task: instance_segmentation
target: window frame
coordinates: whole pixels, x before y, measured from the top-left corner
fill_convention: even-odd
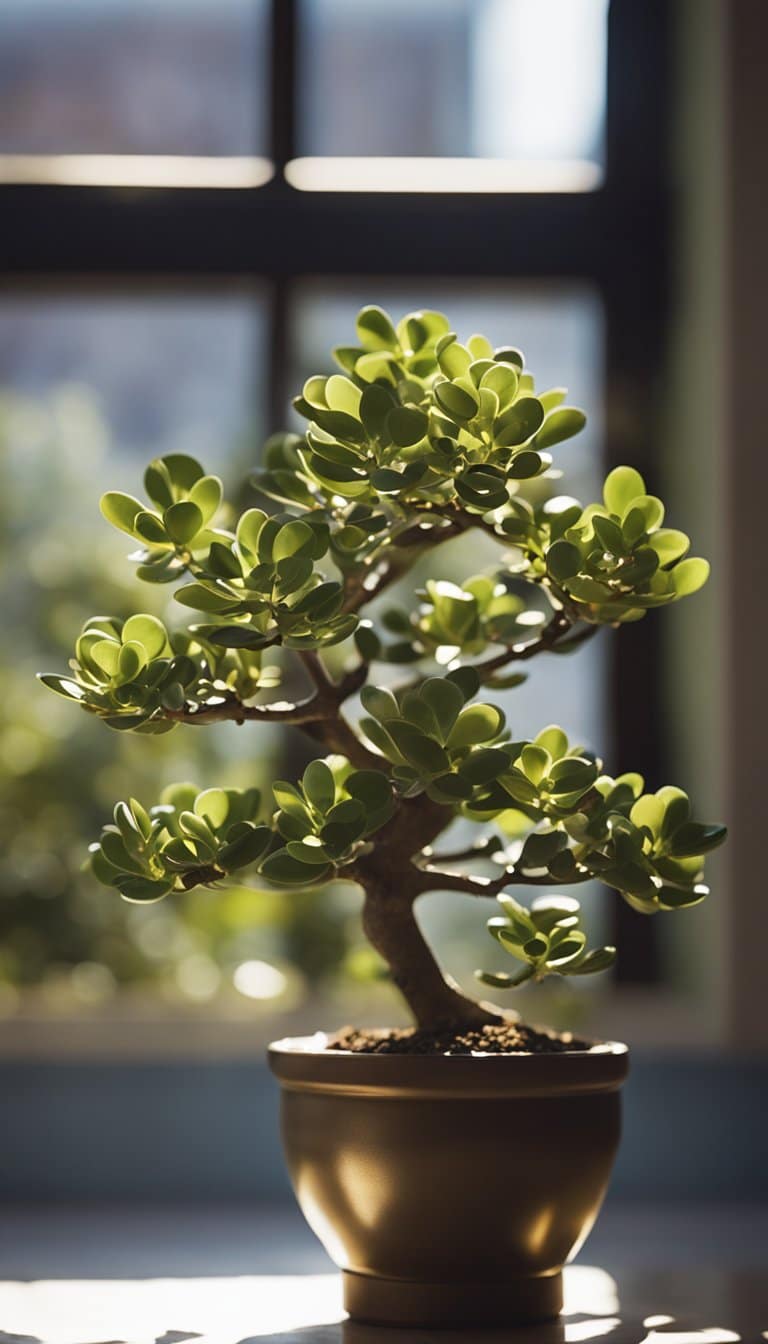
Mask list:
[[[667,310],[671,206],[664,148],[669,136],[670,0],[612,0],[609,9],[604,185],[585,194],[374,194],[297,191],[285,181],[284,168],[296,154],[296,88],[301,0],[271,0],[270,107],[272,181],[255,188],[166,187],[140,188],[1,183],[0,199],[5,227],[3,272],[13,283],[128,282],[137,277],[173,283],[240,277],[265,281],[268,294],[269,355],[267,423],[270,431],[284,421],[291,302],[295,283],[303,277],[449,275],[531,281],[576,280],[594,285],[604,304],[606,331],[606,468],[630,460],[642,470],[652,491],[658,485],[661,412],[657,393],[664,361],[663,335]],[[609,757],[617,773],[632,766],[656,784],[663,776],[661,665],[663,650],[659,621],[648,621],[610,638]],[[660,975],[656,921],[640,920],[621,901],[611,902],[612,935],[622,949],[617,971],[618,983],[655,983]]]

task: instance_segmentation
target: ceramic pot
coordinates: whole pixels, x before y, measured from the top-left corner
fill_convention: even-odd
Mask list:
[[[294,1188],[305,1218],[343,1274],[345,1307],[354,1320],[399,1326],[515,1325],[554,1318],[562,1308],[562,1267],[585,1240],[604,1198],[620,1134],[620,1087],[627,1073],[628,1047],[617,1043],[597,1044],[587,1051],[556,1054],[445,1056],[377,1055],[325,1050],[326,1036],[278,1040],[269,1049],[270,1066],[281,1082],[283,1143]]]

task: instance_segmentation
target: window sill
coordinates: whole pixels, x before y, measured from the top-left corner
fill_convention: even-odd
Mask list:
[[[277,1037],[306,1034],[354,1020],[364,1024],[403,1021],[393,1008],[388,992],[366,992],[365,1002],[360,995],[318,997],[291,1010],[228,999],[203,1005],[173,1004],[144,990],[118,995],[106,1005],[84,1009],[54,1010],[34,994],[20,1000],[17,1013],[0,1020],[0,1058],[36,1061],[107,1060],[111,1062],[159,1059],[197,1060],[260,1059],[269,1041]],[[636,1049],[658,1051],[711,1049],[722,1042],[714,1011],[678,994],[650,987],[615,990],[588,1003],[575,1028],[589,1036],[624,1040]],[[519,1007],[534,1021],[552,1021],[562,1016],[562,1006],[556,1015],[544,999],[538,1004],[530,999]]]

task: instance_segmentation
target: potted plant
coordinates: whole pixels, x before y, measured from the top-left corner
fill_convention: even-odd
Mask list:
[[[363,927],[414,1017],[412,1031],[354,1031],[279,1042],[270,1049],[272,1067],[282,1083],[285,1146],[298,1197],[308,1219],[344,1271],[347,1306],[358,1319],[405,1324],[520,1322],[552,1316],[561,1309],[560,1267],[589,1230],[606,1188],[619,1130],[619,1088],[626,1071],[627,1048],[536,1030],[494,1003],[472,1001],[440,970],[420,930],[415,907],[424,892],[458,892],[499,901],[489,931],[511,958],[509,973],[478,973],[498,993],[544,977],[599,974],[613,962],[613,947],[588,948],[577,902],[561,891],[593,879],[617,891],[642,915],[687,908],[705,897],[702,855],[723,840],[724,829],[691,821],[686,794],[670,786],[648,794],[638,774],[609,777],[594,754],[570,743],[559,727],[517,737],[508,730],[493,693],[516,685],[533,656],[570,654],[604,626],[619,626],[697,591],[708,577],[707,561],[687,557],[688,537],[663,525],[664,507],[630,466],[609,472],[601,501],[587,506],[551,491],[551,449],[580,431],[586,419],[557,388],[538,393],[521,353],[475,335],[462,345],[439,312],[413,312],[397,324],[373,305],[357,316],[357,344],[334,351],[341,373],[310,378],[294,403],[307,433],[273,436],[253,483],[280,511],[247,508],[238,518],[222,502],[222,483],[188,455],[172,454],[152,462],[143,478],[148,502],[114,491],[102,498],[103,515],[137,542],[138,575],[151,584],[175,584],[176,602],[198,614],[188,628],[172,630],[151,614],[86,621],[68,676],[43,675],[44,683],[122,732],[165,733],[182,724],[269,722],[301,729],[321,752],[296,782],[275,782],[268,800],[255,789],[172,787],[148,811],[137,801],[120,802],[89,856],[94,876],[131,902],[153,901],[200,884],[214,888],[232,878],[292,891],[347,880],[363,892]],[[439,577],[443,545],[472,532],[498,543],[493,571],[454,584]],[[430,576],[409,607],[388,606],[385,590],[427,556]],[[303,675],[306,691],[295,700],[275,699],[277,649],[283,676]],[[544,890],[526,904],[511,894],[517,888]],[[453,827],[461,841],[437,843]],[[363,716],[348,716],[356,697]]]

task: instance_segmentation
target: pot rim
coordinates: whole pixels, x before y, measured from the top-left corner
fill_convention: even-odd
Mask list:
[[[379,1096],[464,1098],[556,1095],[616,1091],[627,1076],[629,1049],[623,1042],[596,1042],[587,1050],[574,1052],[452,1055],[379,1055],[327,1049],[328,1034],[321,1031],[309,1036],[280,1039],[271,1043],[268,1050],[269,1065],[285,1090]]]

